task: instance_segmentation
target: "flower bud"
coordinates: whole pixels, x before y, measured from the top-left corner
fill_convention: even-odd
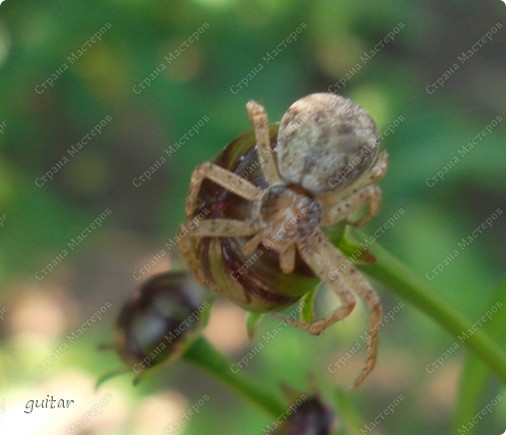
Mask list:
[[[335,428],[335,421],[333,413],[331,409],[324,405],[318,396],[312,396],[308,397],[304,396],[305,400],[296,402],[293,411],[289,415],[285,422],[279,427],[275,433],[277,435],[330,435]]]
[[[204,311],[211,305],[205,298],[205,290],[198,284],[194,280],[190,274],[183,272],[170,272],[157,275],[148,280],[139,290],[135,292],[122,308],[118,319],[116,331],[116,349],[121,358],[128,364],[132,366],[133,371],[138,374],[147,369],[166,361],[179,357],[184,350],[200,332],[206,317]]]

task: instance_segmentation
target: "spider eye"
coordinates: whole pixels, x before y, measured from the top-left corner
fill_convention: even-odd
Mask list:
[[[278,156],[278,169],[281,176],[286,182],[300,185],[311,193],[318,194],[327,194],[347,186],[363,174],[372,164],[378,153],[378,139],[374,122],[364,109],[343,97],[328,93],[321,93],[307,96],[295,102],[287,111],[281,120],[276,151]]]

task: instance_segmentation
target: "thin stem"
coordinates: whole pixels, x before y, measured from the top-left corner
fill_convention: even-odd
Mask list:
[[[463,425],[469,435],[477,433],[477,426],[468,427],[467,425],[480,410],[480,405],[483,401],[486,386],[490,373],[481,359],[477,358],[473,353],[466,358],[460,378],[459,393],[458,392],[455,408],[452,433],[457,434]],[[491,320],[484,325],[485,330],[489,335],[500,343],[505,344],[504,330],[506,329],[506,316],[494,316]],[[493,300],[489,301],[490,306],[500,302],[502,308],[506,303],[506,280],[504,280],[494,294]]]
[[[363,271],[388,287],[426,314],[455,336],[464,338],[460,339],[465,344],[506,384],[506,356],[500,348],[484,331],[474,328],[472,323],[458,311],[453,308],[432,289],[429,285],[414,274],[403,264],[389,253],[376,242],[371,250],[377,260],[373,265],[360,266]],[[346,244],[354,244],[350,240],[346,240]]]
[[[405,266],[376,242],[371,250],[376,259],[374,264],[358,265],[362,270],[382,283],[437,322],[452,334],[459,338],[506,384],[506,357],[499,347],[484,331],[474,329],[472,323],[458,311],[449,306],[428,284],[414,274]],[[271,416],[276,418],[284,412],[286,408],[282,401],[271,391],[241,372],[232,370],[233,363],[219,352],[203,337],[198,337],[183,355],[183,358],[200,367],[246,397]],[[362,260],[368,256],[367,252],[362,248],[345,236],[338,244],[346,254],[350,255],[360,249]]]
[[[200,367],[222,381],[226,384],[242,394],[271,416],[276,418],[284,412],[287,407],[273,393],[271,389],[263,388],[261,380],[255,381],[243,373],[238,371],[234,373],[231,368],[234,364],[212,346],[205,338],[201,336],[184,352],[183,358]]]

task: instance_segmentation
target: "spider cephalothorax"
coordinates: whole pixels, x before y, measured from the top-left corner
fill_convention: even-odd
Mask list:
[[[320,280],[339,297],[341,305],[321,319],[308,323],[290,318],[285,320],[316,335],[329,326],[349,315],[355,304],[355,295],[363,299],[372,311],[368,328],[368,355],[366,365],[355,382],[356,387],[374,367],[377,350],[377,331],[381,314],[380,299],[369,283],[340,251],[328,241],[321,228],[346,220],[368,205],[368,211],[359,220],[349,222],[356,226],[362,225],[378,213],[382,193],[374,183],[385,174],[387,167],[387,153],[379,151],[377,134],[373,120],[361,107],[342,97],[326,93],[316,93],[296,101],[283,116],[277,134],[275,125],[270,128],[264,107],[251,100],[246,106],[254,129],[254,139],[248,144],[249,136],[244,136],[231,143],[214,161],[201,164],[193,173],[186,208],[187,221],[181,230],[181,247],[190,268],[200,282],[250,311],[259,312],[275,312],[294,304]]]

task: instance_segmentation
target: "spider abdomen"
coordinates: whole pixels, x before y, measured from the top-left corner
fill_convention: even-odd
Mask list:
[[[372,163],[376,159],[379,149],[375,123],[365,110],[348,99],[337,95],[326,93],[315,93],[300,99],[291,105],[283,117],[280,124],[277,149],[279,174],[287,182],[296,184],[317,195],[324,195],[333,192],[337,187],[343,188],[353,183]]]

